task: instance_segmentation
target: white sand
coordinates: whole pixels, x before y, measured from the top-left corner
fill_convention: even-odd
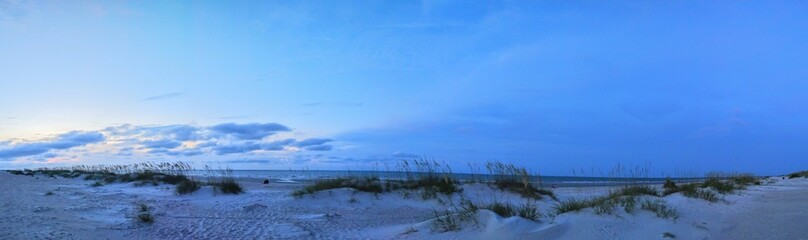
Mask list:
[[[215,195],[207,187],[191,195],[179,196],[174,194],[172,185],[134,187],[130,184],[113,184],[95,188],[89,186],[92,182],[79,179],[54,179],[41,176],[37,178],[0,173],[0,239],[19,239],[662,239],[665,232],[673,233],[677,239],[808,239],[808,179],[778,180],[771,184],[750,187],[747,191],[723,196],[725,201],[712,203],[675,194],[663,199],[680,211],[680,218],[675,221],[658,218],[652,213],[638,208],[631,215],[618,208],[613,215],[596,215],[592,209],[559,215],[554,218],[546,216],[535,222],[516,217],[502,218],[484,209],[477,214],[477,223],[465,223],[462,230],[456,232],[436,233],[431,230],[434,209],[447,209],[449,199],[424,201],[414,194],[407,199],[400,193],[383,194],[376,196],[347,189],[337,189],[296,200],[289,194],[303,185],[288,182],[263,185],[259,181],[244,183],[247,193],[239,195]],[[483,184],[464,185],[464,196],[478,203],[496,200],[523,203],[516,195],[493,190]],[[609,190],[604,187],[594,188],[559,188],[554,191],[562,199],[601,195]],[[150,225],[134,221],[136,203],[144,203],[150,206],[155,222]],[[539,204],[543,213],[551,212],[554,200],[541,200]],[[460,202],[456,196],[452,201]]]

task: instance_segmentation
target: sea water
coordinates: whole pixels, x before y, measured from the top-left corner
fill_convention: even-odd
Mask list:
[[[324,179],[346,177],[377,177],[381,179],[401,179],[416,178],[428,175],[430,173],[416,172],[386,171],[359,171],[337,170],[233,170],[229,173],[235,178],[250,179],[273,179],[274,181],[289,182],[305,182],[320,179]],[[615,185],[629,183],[660,184],[664,182],[667,178],[635,177],[597,177],[575,176],[531,176],[530,182],[535,183],[539,183],[546,186],[592,186]],[[462,181],[494,181],[495,175],[486,174],[451,173],[451,178]],[[203,171],[196,171],[189,173],[192,175],[202,176],[215,175],[221,175],[222,171],[214,170],[213,172]],[[675,178],[672,180],[681,181],[688,181],[699,180],[695,178]],[[434,173],[436,176],[443,177],[445,173]]]

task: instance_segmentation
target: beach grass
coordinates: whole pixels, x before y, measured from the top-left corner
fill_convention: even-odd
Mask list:
[[[190,194],[200,189],[202,185],[200,182],[192,180],[186,180],[180,182],[176,184],[176,193],[180,195]]]
[[[359,191],[377,194],[387,192],[399,190],[410,191],[418,191],[424,200],[437,198],[439,194],[450,195],[464,191],[459,187],[460,183],[452,177],[451,169],[445,164],[423,159],[409,161],[403,161],[400,168],[407,177],[404,179],[391,179],[383,181],[375,176],[350,176],[328,179],[317,179],[313,184],[306,186],[302,189],[292,192],[292,196],[297,197],[301,197],[308,194],[314,194],[320,191],[342,188],[351,188]]]
[[[733,193],[736,189],[741,189],[739,185],[735,185],[733,182],[719,179],[720,178],[710,178],[701,184],[701,188],[711,188],[718,192],[718,193],[723,194]]]
[[[650,211],[656,214],[656,216],[665,219],[671,219],[675,221],[679,216],[678,210],[668,205],[664,201],[657,199],[653,200],[647,199],[641,203],[641,207],[642,209]]]
[[[8,170],[11,174],[20,175],[44,175],[51,177],[76,178],[82,176],[85,181],[96,181],[89,186],[98,187],[114,183],[133,183],[137,187],[148,185],[157,186],[161,183],[175,185],[176,193],[180,195],[192,193],[200,189],[203,184],[187,173],[195,170],[190,164],[180,161],[175,162],[163,162],[159,163],[147,162],[124,165],[79,165],[70,167],[15,170]],[[226,194],[236,194],[244,192],[244,188],[232,176],[232,169],[224,169],[214,170],[206,166],[210,177],[207,185],[213,186],[215,191]]]
[[[532,182],[532,178],[540,179],[540,176],[534,176],[529,173],[526,168],[495,161],[493,162],[487,162],[486,167],[490,174],[490,175],[494,177],[494,185],[502,190],[513,192],[527,198],[541,199],[544,196],[548,196],[557,201],[557,199],[551,190],[538,187]]]
[[[595,212],[599,214],[609,214],[613,213],[615,208],[619,205],[623,206],[627,213],[633,210],[636,201],[636,197],[644,195],[653,196],[659,196],[658,192],[654,187],[647,185],[627,185],[611,191],[606,196],[595,197],[588,199],[571,199],[560,202],[554,206],[556,214],[579,211],[588,208],[594,208]]]
[[[314,183],[299,190],[295,191],[291,194],[295,197],[301,197],[307,194],[314,194],[318,192],[332,189],[345,188],[351,188],[362,192],[381,193],[385,190],[377,177],[345,177],[347,178],[325,179],[316,180]]]
[[[788,178],[792,179],[795,178],[808,178],[808,171],[799,171],[801,172],[796,172],[789,174],[788,173]]]
[[[140,222],[148,224],[152,224],[154,222],[154,218],[152,216],[150,212],[150,209],[147,204],[141,203],[136,206],[137,210],[136,220]]]
[[[561,214],[569,212],[574,212],[594,206],[590,200],[582,199],[577,199],[573,198],[568,200],[557,203],[554,207],[556,214]]]
[[[678,192],[687,197],[707,200],[710,202],[716,202],[721,199],[717,194],[729,194],[734,193],[739,190],[743,190],[750,185],[761,185],[761,179],[749,173],[731,174],[714,172],[712,173],[708,173],[705,181],[701,182],[695,182],[678,185],[668,178],[663,185],[663,195],[666,196]]]
[[[216,192],[227,194],[239,194],[244,192],[244,188],[236,181],[232,174],[233,170],[229,168],[214,170],[208,166],[205,167],[208,173],[208,180],[207,185],[212,186]]]
[[[653,187],[648,185],[630,185],[621,187],[619,189],[611,191],[606,196],[595,197],[587,199],[571,199],[557,203],[554,207],[555,213],[557,215],[570,212],[576,212],[588,208],[592,208],[595,214],[604,215],[614,214],[619,205],[627,213],[632,213],[636,207],[639,200],[644,199],[640,204],[642,209],[652,211],[660,218],[677,220],[678,216],[678,211],[666,204],[664,200],[655,198],[660,196],[659,192]]]
[[[225,194],[239,194],[244,192],[244,190],[242,186],[234,179],[230,178],[228,179],[224,179],[215,183],[213,186],[218,191]]]
[[[444,232],[457,231],[461,230],[461,223],[459,219],[455,215],[455,213],[451,212],[448,208],[443,211],[434,210],[435,219],[432,223],[432,230],[435,232]]]

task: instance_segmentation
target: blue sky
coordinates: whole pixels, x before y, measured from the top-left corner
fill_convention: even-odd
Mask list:
[[[527,1],[163,1],[0,1],[0,168],[180,160],[203,164],[215,162],[237,168],[272,169],[359,169],[391,167],[404,158],[426,157],[448,162],[458,171],[467,171],[467,162],[503,161],[523,165],[547,175],[568,175],[575,169],[607,171],[617,165],[649,165],[654,174],[699,173],[715,170],[778,174],[808,168],[808,54],[808,6],[805,2],[745,1],[613,1],[609,2]]]

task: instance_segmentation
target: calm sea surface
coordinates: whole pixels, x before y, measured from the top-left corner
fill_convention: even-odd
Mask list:
[[[311,170],[233,170],[232,175],[237,178],[252,179],[271,179],[277,182],[306,182],[321,179],[344,177],[350,176],[361,177],[378,177],[382,179],[406,179],[409,177],[416,177],[420,175],[426,175],[427,173],[410,172],[412,173],[393,171],[367,171]],[[568,176],[543,176],[539,177],[532,177],[531,182],[540,182],[544,185],[550,186],[554,185],[559,186],[575,186],[588,185],[595,186],[623,184],[628,182],[633,183],[646,183],[650,184],[663,183],[666,178],[653,178],[639,177],[635,178],[627,177],[590,177]],[[478,174],[452,173],[452,177],[459,180],[481,180],[485,181],[492,180],[495,176],[487,174]],[[205,171],[196,171],[190,175],[205,176],[210,174]],[[674,178],[674,180],[683,181],[687,181],[698,180],[695,178]]]

